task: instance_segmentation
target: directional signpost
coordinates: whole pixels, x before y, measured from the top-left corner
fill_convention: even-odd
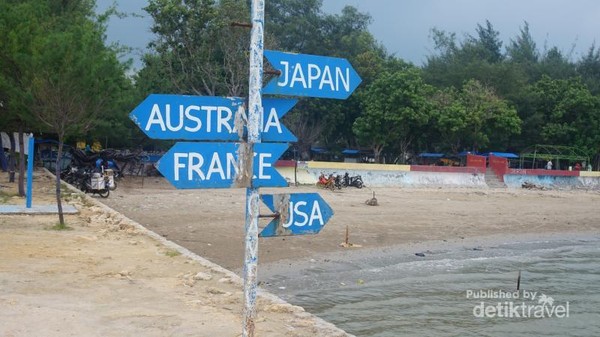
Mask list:
[[[318,193],[297,193],[295,194],[284,194],[262,195],[261,199],[269,209],[277,215],[261,232],[259,236],[264,237],[283,236],[313,234],[318,234],[333,215],[333,211],[330,207],[321,197]]]
[[[158,171],[175,187],[181,189],[193,189],[247,187],[236,184],[239,173],[239,163],[240,143],[218,143],[178,142],[158,161]],[[253,165],[255,169],[252,181],[252,185],[256,187],[284,187],[288,185],[286,180],[276,170],[274,164],[281,154],[288,148],[287,144],[277,143],[261,143],[254,146],[254,151]]]
[[[297,54],[265,50],[264,54],[267,59],[275,69],[282,73],[270,81],[262,92],[266,94],[274,94],[341,99],[346,99],[358,86],[362,80],[347,60],[339,58],[301,54]]]
[[[170,139],[205,142],[178,142],[159,160],[158,169],[171,184],[181,189],[246,187],[245,255],[244,268],[244,322],[242,336],[254,336],[254,329],[257,277],[259,197],[271,211],[273,220],[260,233],[261,237],[292,235],[317,234],[333,215],[333,210],[317,193],[259,195],[259,187],[287,187],[287,181],[275,170],[275,162],[287,149],[287,142],[296,142],[296,138],[281,122],[282,117],[298,102],[294,99],[261,98],[263,94],[345,99],[357,88],[362,80],[346,59],[263,50],[264,0],[252,0],[251,13],[252,24],[250,53],[249,92],[248,99],[241,98],[155,94],[150,95],[130,113],[130,117],[148,137],[155,139]],[[263,78],[263,56],[267,58],[273,67],[281,73],[261,89]]]
[[[130,113],[130,117],[148,137],[155,139],[208,140],[231,141],[240,141],[235,121],[244,121],[248,117],[238,115],[244,103],[244,98],[228,97],[195,96],[160,94],[151,94]],[[298,139],[279,121],[298,101],[293,99],[263,99],[263,105],[264,111],[261,132],[263,141],[272,142],[294,142]]]

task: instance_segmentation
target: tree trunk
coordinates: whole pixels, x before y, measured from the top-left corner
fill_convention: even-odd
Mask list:
[[[63,141],[63,137],[59,134],[59,142],[57,155],[55,172],[56,178],[56,194],[57,206],[59,218],[59,222],[61,226],[65,226],[61,197],[61,181],[60,176],[62,160]]]
[[[0,169],[5,172],[6,172],[8,168],[8,164],[4,153],[4,145],[2,140],[2,136],[0,134]]]
[[[15,173],[16,165],[15,161],[16,151],[16,141],[14,138],[14,133],[10,132],[12,133],[9,133],[10,147],[9,169],[9,182],[14,184],[15,180]]]
[[[19,166],[18,189],[18,193],[20,197],[24,197],[25,195],[24,176],[25,178],[25,149],[23,136],[23,126],[20,124],[18,134],[19,150],[20,148],[19,155]]]
[[[380,163],[380,158],[382,150],[383,152],[384,146],[385,145],[376,145],[372,147],[372,148],[374,155],[374,159],[376,163]]]

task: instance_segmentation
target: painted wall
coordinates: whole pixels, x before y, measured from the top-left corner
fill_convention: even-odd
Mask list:
[[[352,176],[358,175],[362,177],[364,184],[368,187],[393,186],[402,187],[436,187],[440,186],[457,187],[486,187],[484,175],[471,168],[443,168],[433,166],[427,171],[427,167],[418,167],[407,165],[396,165],[374,164],[329,162],[299,162],[295,178],[293,167],[284,167],[278,166],[277,169],[292,185],[296,180],[298,184],[315,184],[321,174],[330,175],[344,175],[346,171]]]
[[[600,175],[584,177],[576,176],[541,175],[522,175],[508,174],[504,176],[504,183],[510,188],[521,188],[524,182],[551,189],[600,189]]]
[[[442,166],[394,165],[359,163],[321,162],[309,161],[311,162],[298,162],[296,170],[295,164],[279,163],[276,168],[286,179],[291,184],[314,185],[321,174],[330,175],[342,175],[347,171],[351,176],[360,175],[367,187],[395,186],[400,187],[449,187],[486,188],[484,167],[450,167]],[[522,170],[509,168],[500,160],[496,167],[496,173],[501,173],[505,184],[510,188],[521,188],[522,184],[526,182],[552,189],[600,189],[600,172],[575,171]]]

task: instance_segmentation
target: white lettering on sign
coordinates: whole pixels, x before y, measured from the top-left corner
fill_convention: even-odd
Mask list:
[[[204,126],[205,132],[209,133],[213,132],[220,133],[237,133],[235,126],[234,113],[230,108],[223,106],[204,106],[192,105],[188,106],[180,105],[176,108],[179,112],[173,112],[170,104],[165,104],[163,111],[158,104],[154,104],[144,130],[149,131],[154,127],[158,127],[162,131],[178,132],[182,130],[186,132],[199,132]],[[262,132],[268,133],[274,127],[279,135],[283,132],[276,108],[272,107],[264,120]]]
[[[262,132],[267,133],[268,133],[271,127],[275,127],[276,128],[278,133],[281,134],[282,130],[280,122],[275,108],[271,108],[267,117],[263,119],[264,121],[264,127],[262,131]]]
[[[279,61],[283,68],[282,75],[277,83],[277,86],[294,88],[296,86],[300,86],[306,89],[319,88],[321,91],[325,86],[332,91],[350,91],[350,67],[334,67],[333,72],[329,65],[327,65],[320,69],[319,65],[310,63],[306,64],[299,63],[291,64],[287,61]]]
[[[283,228],[287,228],[291,226],[296,226],[300,227],[307,226],[313,226],[316,220],[320,226],[324,226],[324,222],[321,210],[318,201],[314,200],[310,206],[306,201],[290,202],[289,208],[290,212],[288,222],[283,224]]]
[[[186,180],[191,181],[199,179],[202,180],[209,180],[217,176],[222,180],[229,180],[234,178],[238,172],[238,168],[236,163],[236,159],[233,153],[213,153],[206,161],[202,154],[193,152],[187,153],[174,153],[174,181]]]
[[[273,154],[269,153],[263,153],[257,154],[255,151],[254,156],[254,157],[259,156],[258,166],[258,179],[271,179],[271,175],[269,175],[265,174],[264,170],[268,167],[272,167],[272,164],[265,161],[266,158],[271,158]],[[253,179],[256,179],[257,177],[256,175],[253,175]]]

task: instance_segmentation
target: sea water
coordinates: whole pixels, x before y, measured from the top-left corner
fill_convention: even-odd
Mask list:
[[[268,290],[356,336],[542,336],[600,336],[600,237],[587,237],[504,243],[483,247],[458,246],[453,248],[412,252],[408,250],[391,248],[372,253],[332,256],[301,263],[290,262],[262,269],[261,285]]]

